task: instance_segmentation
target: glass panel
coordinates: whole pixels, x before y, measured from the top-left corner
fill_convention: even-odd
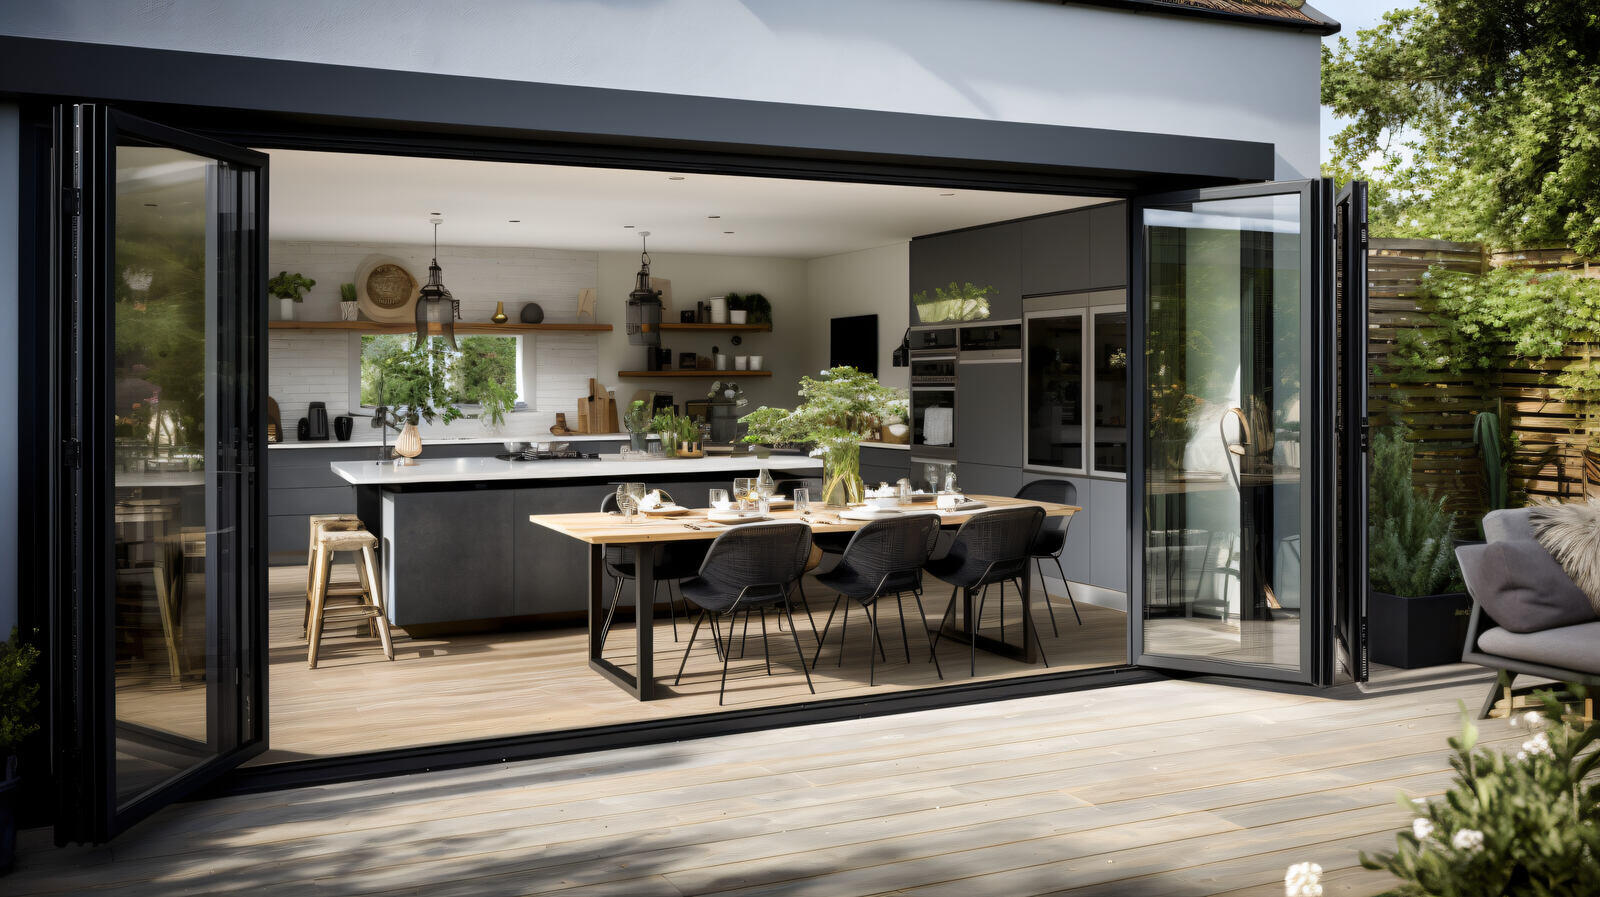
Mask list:
[[[1030,318],[1027,326],[1028,370],[1027,375],[1028,419],[1027,458],[1030,465],[1082,470],[1083,466],[1083,317],[1078,314]]]
[[[1149,409],[1145,434],[1147,531],[1144,573],[1144,653],[1206,658],[1297,670],[1301,668],[1300,464],[1301,246],[1299,194],[1196,202],[1146,210],[1144,219],[1148,270],[1146,372]]]
[[[116,195],[111,277],[115,355],[113,362],[115,450],[113,521],[116,745],[115,790],[118,806],[216,754],[220,749],[210,708],[218,685],[214,638],[218,580],[212,562],[220,529],[216,458],[206,438],[218,432],[216,378],[219,367],[217,300],[219,278],[216,204],[218,162],[163,146],[118,146],[115,161]]]
[[[1127,469],[1126,388],[1127,343],[1127,313],[1123,311],[1096,312],[1093,316],[1091,356],[1093,362],[1094,440],[1093,471],[1103,473],[1125,473]]]
[[[954,447],[954,411],[956,395],[954,389],[930,388],[914,388],[911,397],[912,423],[912,446],[949,449]]]
[[[460,353],[451,353],[441,337],[431,337],[427,354],[414,351],[415,336],[410,334],[383,334],[361,336],[360,385],[359,401],[362,406],[409,404],[408,396],[430,397],[434,403],[475,404],[490,390],[504,390],[513,402],[523,400],[519,336],[461,336],[457,338]],[[434,396],[429,386],[430,370],[442,366],[446,373],[447,394]]]

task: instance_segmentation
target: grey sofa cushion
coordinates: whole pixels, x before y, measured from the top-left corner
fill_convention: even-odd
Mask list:
[[[1536,541],[1531,522],[1533,508],[1526,507],[1514,509],[1500,509],[1491,511],[1483,517],[1482,525],[1485,537],[1488,542],[1519,541]]]
[[[1478,648],[1481,652],[1593,675],[1600,675],[1600,620],[1533,633],[1515,633],[1499,627],[1487,630],[1479,637]]]
[[[1554,559],[1536,542],[1530,541],[1503,541],[1458,547],[1456,553],[1468,591],[1495,623],[1514,633],[1528,633],[1597,620],[1588,599]]]

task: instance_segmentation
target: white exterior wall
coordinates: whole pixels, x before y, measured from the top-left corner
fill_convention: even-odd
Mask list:
[[[620,89],[1250,140],[1276,145],[1278,178],[1313,176],[1318,171],[1319,36],[1286,29],[1024,0],[615,0],[529,3],[524,0],[395,0],[383,3],[312,0],[54,0],[50,2],[0,4],[0,34]]]

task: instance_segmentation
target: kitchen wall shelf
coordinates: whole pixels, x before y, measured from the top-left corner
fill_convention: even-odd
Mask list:
[[[727,370],[679,370],[645,371],[622,371],[617,374],[618,378],[627,379],[690,378],[718,378],[735,379],[772,376],[772,370],[747,371]]]
[[[517,323],[495,324],[491,322],[463,322],[455,323],[454,329],[456,333],[473,335],[482,334],[552,331],[608,332],[613,329],[611,324],[587,323],[549,323],[531,324]],[[279,330],[326,331],[349,331],[369,333],[416,333],[415,324],[393,324],[368,321],[268,321],[269,329]],[[433,333],[440,332],[439,324],[430,321],[429,330]]]
[[[771,332],[771,324],[725,324],[703,323],[677,323],[663,322],[659,326],[662,331],[736,332]]]

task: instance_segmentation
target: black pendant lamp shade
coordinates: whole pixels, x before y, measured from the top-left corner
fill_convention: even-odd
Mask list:
[[[661,291],[652,289],[650,281],[650,258],[643,242],[650,234],[643,230],[640,234],[642,242],[641,266],[636,276],[636,286],[627,299],[626,331],[630,344],[635,346],[658,347],[660,343],[660,326],[662,315]]]
[[[440,324],[442,334],[450,349],[459,351],[454,332],[453,321],[460,318],[460,304],[442,282],[442,270],[437,261],[437,229],[443,218],[433,217],[431,221],[434,227],[434,256],[430,265],[427,283],[421,288],[415,311],[417,330],[417,350],[422,350],[427,346],[428,338],[429,310],[443,303],[449,303],[449,309],[441,308]]]

